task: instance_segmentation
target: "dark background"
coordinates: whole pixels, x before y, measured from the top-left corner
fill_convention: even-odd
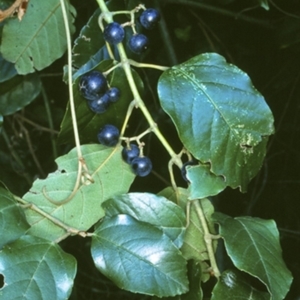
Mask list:
[[[286,300],[300,299],[300,176],[300,114],[300,2],[295,0],[277,0],[270,3],[270,10],[266,11],[254,1],[198,1],[160,0],[156,1],[143,1],[147,7],[155,7],[160,9],[162,17],[159,27],[148,33],[152,45],[147,53],[140,59],[144,61],[169,66],[180,63],[198,54],[208,52],[217,52],[248,74],[256,87],[264,96],[274,115],[276,132],[270,139],[267,156],[261,171],[251,183],[246,194],[242,194],[237,190],[227,189],[214,199],[216,209],[232,216],[248,215],[276,221],[280,234],[284,260],[294,276],[294,282]],[[29,124],[25,124],[40,167],[34,161],[26,139],[13,115],[5,118],[4,127],[13,148],[24,163],[23,167],[17,163],[2,136],[0,138],[0,180],[4,181],[15,194],[22,195],[29,189],[31,181],[55,169],[52,147],[50,140],[56,136]],[[75,255],[78,260],[78,273],[72,299],[140,299],[148,297],[128,293],[120,290],[100,275],[94,266],[89,254],[89,241],[74,237],[62,243],[63,248]],[[58,130],[67,102],[67,87],[62,81],[62,68],[66,61],[65,56],[48,68],[40,72],[45,93],[51,108],[55,129]],[[142,191],[157,192],[166,186],[169,176],[164,164],[169,158],[154,136],[147,136],[147,153],[153,161],[154,173],[147,178],[137,179],[132,187],[132,191]],[[156,82],[161,72],[147,70],[140,72],[146,86],[144,98],[158,124],[175,149],[179,151],[181,147],[175,130],[170,121],[159,107],[156,95]],[[41,96],[18,114],[25,117],[35,123],[47,127],[48,123],[45,119],[45,99]],[[97,7],[95,0],[80,1],[76,0],[71,3],[76,7],[78,15],[76,21],[77,35]],[[137,112],[130,124],[130,130],[133,134],[146,126]],[[67,152],[72,145],[57,145],[59,155]],[[185,185],[177,171],[180,184]]]

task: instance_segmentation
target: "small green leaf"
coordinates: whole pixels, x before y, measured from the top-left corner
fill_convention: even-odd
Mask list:
[[[110,148],[97,144],[80,146],[82,153],[91,176],[94,182],[86,185],[82,184],[78,189],[73,198],[68,202],[62,205],[55,205],[48,200],[49,198],[55,201],[61,201],[69,197],[73,190],[76,181],[78,169],[78,160],[76,148],[72,150],[66,155],[59,157],[56,161],[59,169],[43,180],[37,179],[28,193],[23,197],[25,201],[36,204],[42,210],[61,222],[79,230],[86,231],[101,218],[104,216],[104,211],[101,207],[102,202],[118,194],[127,192],[132,182],[135,177],[130,168],[121,158],[121,153],[122,147]],[[28,233],[53,241],[59,239],[65,236],[66,230],[30,208],[25,211],[28,222],[32,225]]]
[[[217,176],[210,171],[210,165],[200,164],[196,166],[186,166],[187,174],[187,179],[191,182],[188,189],[190,193],[189,200],[200,199],[216,195],[226,188],[226,182],[222,176]]]
[[[279,234],[274,220],[263,220],[258,218],[244,217],[232,218],[220,213],[215,213],[213,216],[214,220],[220,225],[220,234],[224,239],[227,252],[236,267],[241,270],[246,272],[262,281],[267,287],[271,295],[273,300],[280,300],[284,299],[290,287],[292,280],[291,272],[287,268],[282,258],[282,252],[279,240]]]
[[[2,187],[0,187],[0,226],[1,230],[0,249],[5,245],[17,239],[25,233],[28,229],[30,227],[26,220],[24,213],[20,207],[16,203],[12,194],[8,191]]]
[[[127,214],[139,221],[151,224],[156,226],[162,230],[174,243],[179,248],[182,246],[185,229],[186,220],[184,211],[177,205],[163,197],[148,193],[128,193],[130,194],[118,195],[106,201],[101,205],[106,212],[106,216],[111,217],[120,214]]]
[[[8,21],[4,27],[2,37],[1,52],[4,58],[9,61],[14,63],[19,74],[26,74],[34,72],[36,70],[41,70],[48,66],[63,55],[67,47],[65,29],[60,2],[60,0],[49,0],[45,1],[35,0],[29,0],[28,7],[26,12],[21,22],[16,18]],[[72,34],[75,30],[73,25],[74,17],[76,13],[74,7],[70,5],[68,1],[65,1],[69,14],[69,21]]]
[[[188,282],[186,272],[186,262],[179,251],[165,234],[159,229],[149,224],[140,222],[127,215],[118,215],[105,220],[97,225],[95,233],[92,239],[92,245],[91,249],[93,258],[97,268],[105,275],[113,281],[119,287],[135,293],[140,293],[162,297],[171,296],[184,293],[188,291]]]
[[[0,84],[0,114],[5,115],[3,116],[13,114],[32,102],[39,94],[41,90],[41,82],[39,76],[35,73],[24,76],[16,76],[9,80]]]
[[[240,299],[247,300],[269,300],[270,296],[268,293],[262,292],[255,289],[246,282],[242,277],[239,272],[231,270],[223,272],[221,277],[215,286],[212,292],[212,296],[211,300],[242,300]]]
[[[68,299],[72,289],[74,278],[76,274],[76,261],[74,257],[66,253],[57,245],[36,237],[30,236],[23,236],[18,240],[4,247],[0,252],[0,273],[4,275],[4,286],[0,291],[0,299],[18,299],[27,300],[50,299],[61,300]]]
[[[262,8],[266,9],[264,10],[269,10],[269,5],[268,0],[258,0],[258,2]]]
[[[122,124],[123,124],[129,103],[133,100],[133,97],[125,74],[122,68],[118,68],[108,75],[108,81],[110,85],[119,88],[121,95],[120,99],[116,103],[112,103],[108,109],[104,114],[95,114],[88,107],[87,102],[79,92],[79,82],[80,78],[77,76],[82,75],[81,70],[75,73],[73,78],[77,77],[73,85],[73,89],[75,102],[75,106],[78,123],[78,127],[80,138],[82,143],[89,142],[97,142],[97,133],[102,126],[106,124],[112,124],[121,129]],[[61,125],[61,130],[59,134],[59,142],[64,143],[73,142],[73,130],[71,114],[69,104]],[[102,72],[108,69],[114,65],[111,60],[102,61],[95,69]],[[132,69],[136,84],[141,91],[143,88],[143,84],[138,74]]]
[[[185,212],[187,209],[187,203],[190,203],[189,221],[188,226],[185,233],[183,246],[181,248],[182,253],[186,260],[194,260],[200,264],[202,270],[206,271],[209,267],[206,261],[209,259],[207,251],[206,244],[204,238],[204,233],[202,225],[199,219],[192,201],[189,200],[190,194],[188,190],[182,188],[178,188],[176,192],[171,188],[169,187],[160,192],[159,194],[179,204]],[[216,234],[215,225],[212,219],[212,215],[214,212],[214,207],[208,199],[201,199],[201,205],[211,234]],[[208,272],[203,272],[201,279],[204,283],[209,280],[210,276]],[[214,246],[216,250],[217,244],[217,240],[214,240]]]
[[[162,108],[169,114],[177,129],[180,138],[186,148],[202,163],[209,163],[211,167],[210,171],[218,176],[223,176],[227,186],[235,188],[240,186],[244,192],[249,182],[257,173],[260,169],[265,155],[268,138],[274,131],[273,116],[263,97],[253,86],[249,77],[237,67],[227,63],[223,57],[214,53],[208,53],[199,55],[179,65],[170,68],[161,75],[158,85],[158,92]]]
[[[16,75],[17,75],[16,68],[15,70],[14,64],[3,59],[2,55],[0,53],[0,71],[1,69],[0,76],[0,83],[4,82],[10,79]]]

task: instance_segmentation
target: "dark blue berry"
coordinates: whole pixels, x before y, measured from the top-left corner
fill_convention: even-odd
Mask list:
[[[111,87],[106,93],[109,97],[111,102],[117,102],[119,100],[120,96],[120,90],[116,87]]]
[[[141,54],[143,52],[148,48],[149,42],[148,38],[145,35],[141,34],[136,34],[132,36],[131,37],[129,40],[128,45],[131,51],[137,54]]]
[[[181,174],[183,179],[187,182],[189,182],[189,181],[186,176],[187,172],[186,170],[186,166],[192,165],[196,165],[198,164],[197,161],[193,160],[189,161],[186,161],[188,162],[184,163],[181,169]]]
[[[129,147],[124,147],[122,151],[122,157],[126,163],[131,164],[133,159],[139,156],[140,152],[140,150],[138,146],[134,144],[130,144]]]
[[[115,45],[119,43],[123,40],[125,36],[125,32],[124,29],[120,24],[116,22],[111,22],[113,23],[109,23],[105,28],[103,33],[104,35],[104,39],[109,43],[113,45]]]
[[[151,172],[152,168],[152,163],[150,159],[148,157],[144,156],[142,157],[137,157],[133,159],[131,163],[132,169],[135,174],[140,177],[144,177],[148,175]]]
[[[97,136],[99,143],[103,144],[103,145],[111,147],[116,146],[119,140],[119,132],[118,128],[113,125],[107,124],[101,128]]]
[[[140,22],[142,26],[146,29],[153,29],[160,19],[160,14],[156,9],[150,8],[142,12],[142,13],[140,17]]]
[[[93,100],[97,99],[106,92],[107,88],[107,81],[105,77],[101,72],[97,71],[92,71],[83,75],[81,78],[79,82],[79,90],[83,97],[88,100]]]
[[[87,101],[87,105],[89,106],[90,110],[97,114],[100,114],[105,112],[108,108],[110,104],[110,99],[108,95],[106,94],[102,95],[102,96],[95,100],[89,101]]]

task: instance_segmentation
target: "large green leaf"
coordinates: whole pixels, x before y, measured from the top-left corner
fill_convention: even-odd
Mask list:
[[[186,271],[186,262],[177,248],[167,236],[159,229],[149,224],[138,221],[127,215],[123,214],[112,217],[105,220],[97,225],[95,233],[92,239],[92,245],[91,249],[93,258],[97,268],[105,275],[113,281],[119,287],[133,292],[159,296],[173,296],[184,293],[188,291],[188,283]]]
[[[79,92],[79,83],[80,77],[76,78],[80,72],[80,69],[74,76],[75,80],[73,87],[75,102],[75,106],[78,123],[79,134],[82,142],[97,142],[97,133],[102,126],[106,124],[112,124],[121,129],[122,124],[123,124],[129,103],[134,99],[128,84],[126,76],[122,68],[118,68],[111,72],[107,78],[110,85],[119,88],[121,95],[120,99],[116,103],[112,103],[106,112],[102,114],[95,114],[88,107],[87,102]],[[59,136],[59,143],[65,143],[73,141],[73,128],[69,104],[61,125],[61,130]],[[102,72],[113,66],[112,60],[107,60],[102,62],[94,69]],[[133,70],[132,70],[136,83],[141,91],[143,87],[143,84],[138,74]]]
[[[101,145],[92,144],[82,146],[81,148],[84,158],[94,182],[94,183],[87,185],[82,184],[72,199],[68,202],[62,205],[56,205],[50,202],[47,198],[53,199],[55,201],[60,201],[67,198],[71,194],[75,184],[77,175],[78,162],[77,153],[75,148],[67,154],[57,159],[58,170],[50,175],[44,180],[37,179],[28,193],[24,195],[24,200],[35,204],[45,212],[69,226],[83,231],[87,230],[101,218],[105,215],[101,206],[102,202],[118,194],[127,192],[135,176],[128,165],[121,159],[121,151],[122,147],[109,148]],[[27,220],[32,226],[29,233],[52,241],[64,237],[66,231],[45,217],[31,209],[26,209]]]
[[[0,84],[0,114],[4,115],[8,115],[13,114],[32,102],[39,94],[41,90],[41,82],[39,76],[35,73],[24,76],[16,76],[9,80]]]
[[[228,64],[222,56],[214,53],[208,53],[199,55],[182,64],[173,67],[162,74],[159,80],[158,91],[162,107],[170,116],[176,127],[180,138],[185,146],[201,163],[211,163],[211,172],[218,176],[224,176],[227,185],[233,188],[240,186],[243,192],[246,188],[248,183],[257,173],[261,167],[265,155],[268,136],[274,132],[272,113],[261,95],[253,86],[251,81],[247,75],[235,66]]]
[[[230,270],[223,272],[220,279],[215,286],[213,290],[211,300],[269,300],[271,296],[267,293],[263,292],[257,290],[248,284],[237,271]]]
[[[106,212],[106,216],[111,217],[120,214],[127,214],[139,221],[148,223],[156,226],[162,230],[174,243],[179,248],[182,246],[185,229],[186,220],[184,210],[179,206],[163,197],[148,193],[130,193],[128,194],[118,195],[104,202],[102,206]]]
[[[37,70],[41,70],[63,55],[67,47],[65,28],[60,4],[60,0],[49,0],[45,1],[35,0],[29,0],[28,7],[26,13],[21,21],[14,19],[10,20],[5,24],[2,35],[2,42],[0,50],[6,60],[14,63],[19,74],[27,74]],[[75,8],[71,6],[68,1],[64,1],[68,7],[69,17],[69,21],[71,32],[75,31],[73,24],[75,12]]]
[[[35,300],[48,299],[63,300],[68,299],[72,289],[74,278],[76,274],[76,261],[74,257],[64,252],[58,245],[36,237],[30,236],[23,236],[18,240],[4,247],[0,253],[0,273],[4,275],[4,286],[0,291],[0,299],[6,299]]]
[[[29,226],[26,220],[24,213],[20,207],[16,203],[12,194],[4,188],[0,186],[0,233],[1,237],[0,242],[0,250],[2,246],[13,241],[17,239],[25,233]]]
[[[215,220],[220,226],[220,234],[224,239],[227,252],[234,264],[237,268],[250,274],[261,280],[267,287],[274,300],[280,300],[284,298],[289,290],[292,281],[292,277],[290,272],[287,268],[282,258],[282,252],[279,241],[279,234],[274,220],[263,220],[258,218],[244,217],[232,218],[220,213],[215,213],[213,216]]]

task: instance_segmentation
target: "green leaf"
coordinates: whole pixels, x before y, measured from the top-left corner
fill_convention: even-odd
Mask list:
[[[188,190],[182,188],[178,188],[176,192],[171,188],[169,187],[160,192],[159,195],[163,196],[177,203],[181,206],[184,211],[188,210],[186,207],[188,202],[191,204],[189,214],[189,224],[186,230],[184,238],[184,242],[181,248],[181,251],[186,260],[190,260],[192,259],[199,263],[203,271],[206,271],[209,267],[206,261],[209,259],[207,251],[206,244],[204,238],[204,232],[203,227],[198,217],[193,201],[189,201],[190,194]],[[201,199],[201,204],[207,223],[209,230],[211,234],[216,234],[215,225],[212,219],[212,215],[214,212],[214,207],[208,199]],[[204,283],[209,280],[210,276],[208,272],[203,272],[201,279]],[[217,240],[214,240],[214,246],[216,250],[217,244]]]
[[[187,293],[173,297],[165,297],[162,299],[167,300],[201,300],[203,299],[203,295],[201,287],[201,275],[202,277],[200,265],[191,260],[192,261],[188,261],[188,267],[187,265],[188,273],[189,286],[189,290]],[[158,300],[162,298],[154,297],[151,298],[151,300]]]
[[[78,88],[80,79],[77,74],[83,74],[79,71],[73,77],[77,77],[73,85],[74,99],[80,137],[82,143],[93,142],[97,142],[97,133],[102,126],[106,124],[113,124],[120,129],[123,124],[129,103],[133,100],[133,97],[125,74],[122,68],[116,68],[113,72],[109,74],[108,79],[109,85],[119,88],[121,95],[120,99],[116,103],[112,103],[108,109],[104,114],[94,114],[88,107],[87,102],[80,93]],[[61,125],[61,130],[59,134],[59,143],[66,143],[73,142],[73,129],[69,104]],[[111,60],[107,60],[100,63],[95,70],[103,72],[113,66],[112,61]],[[138,74],[132,69],[136,84],[141,91],[143,88],[143,84]]]
[[[68,202],[62,205],[55,205],[48,200],[49,198],[55,201],[61,201],[69,197],[72,192],[76,182],[78,167],[78,160],[76,148],[72,150],[66,155],[59,157],[56,161],[59,169],[43,180],[37,179],[28,193],[23,197],[25,201],[36,204],[41,209],[56,219],[71,227],[84,231],[88,230],[95,223],[104,216],[104,210],[100,207],[104,201],[118,194],[127,192],[132,182],[135,177],[130,168],[121,158],[121,151],[122,147],[110,148],[98,144],[91,144],[80,147],[90,174],[95,182],[87,185],[83,184],[79,187],[73,198]],[[67,232],[61,227],[35,211],[27,208],[26,212],[27,219],[31,226],[29,233],[52,241],[63,238]]]
[[[0,115],[0,134],[2,130],[3,121],[3,117],[4,116]]]
[[[130,193],[128,194],[118,195],[104,202],[102,206],[106,212],[106,216],[111,217],[120,214],[127,214],[139,221],[151,224],[161,229],[174,243],[179,248],[182,246],[185,229],[186,220],[184,211],[177,205],[163,197],[148,193]]]
[[[12,194],[8,191],[2,187],[0,187],[0,230],[1,234],[0,245],[0,249],[5,245],[17,239],[24,234],[29,227],[29,225],[26,220],[24,213],[20,207],[16,203]]]
[[[29,0],[28,7],[26,13],[21,22],[17,19],[13,19],[6,23],[4,27],[2,37],[1,52],[4,58],[9,61],[15,63],[18,74],[26,74],[34,72],[36,70],[41,70],[48,66],[63,55],[67,47],[65,28],[60,4],[60,0],[49,0],[45,1],[35,0]],[[75,30],[73,23],[76,12],[73,6],[70,5],[68,1],[65,1],[68,11],[70,27],[72,34]]]
[[[32,102],[39,94],[41,90],[41,82],[39,76],[35,73],[24,76],[16,76],[9,80],[0,84],[0,114],[5,115],[3,116],[13,114]]]
[[[76,274],[76,261],[74,257],[64,252],[58,245],[36,237],[30,236],[23,236],[18,240],[4,247],[0,253],[0,273],[4,275],[4,286],[0,291],[0,299],[16,299],[29,300],[52,299],[60,300],[67,299],[70,295],[72,289],[74,278]]]
[[[290,272],[287,268],[283,260],[281,247],[279,241],[279,234],[274,220],[263,220],[258,218],[244,217],[232,218],[220,213],[216,213],[212,216],[220,226],[220,234],[224,239],[227,252],[236,267],[241,270],[246,272],[262,281],[267,287],[274,300],[284,299],[290,287],[292,280],[292,276]]]
[[[74,42],[74,46],[72,51],[73,53],[72,57],[73,65],[78,68],[87,63],[93,55],[95,55],[105,44],[102,33],[99,26],[98,20],[100,13],[100,9],[97,9],[91,17],[88,22],[81,30],[79,35]]]
[[[159,79],[158,92],[162,107],[170,116],[176,127],[180,138],[186,148],[202,163],[209,163],[211,172],[218,176],[223,176],[226,181],[226,185],[236,189],[239,185],[244,192],[249,182],[257,173],[261,167],[263,159],[265,155],[268,136],[274,132],[273,119],[272,113],[261,95],[253,86],[251,81],[247,75],[235,66],[228,64],[222,56],[214,53],[208,53],[199,55],[164,72]]]
[[[127,215],[118,215],[105,220],[97,225],[95,233],[92,239],[92,245],[91,249],[93,258],[97,268],[105,275],[113,281],[119,287],[135,293],[140,293],[162,297],[169,296],[173,296],[184,293],[188,291],[188,282],[186,272],[186,262],[177,248],[167,236],[159,229],[149,224],[140,222]]]
[[[223,272],[221,277],[215,286],[212,292],[212,296],[211,300],[269,300],[270,296],[268,293],[262,292],[255,289],[246,282],[242,277],[239,272],[231,270]]]
[[[4,82],[10,79],[16,75],[17,75],[16,68],[15,70],[14,64],[13,64],[9,62],[4,59],[3,58],[1,54],[0,55],[0,71],[1,69],[0,78],[0,83]]]
[[[191,182],[188,189],[190,193],[189,200],[200,199],[216,195],[226,188],[226,182],[222,176],[217,176],[210,172],[210,167],[208,164],[204,165],[200,164],[195,166],[186,166],[187,174],[187,179]]]

